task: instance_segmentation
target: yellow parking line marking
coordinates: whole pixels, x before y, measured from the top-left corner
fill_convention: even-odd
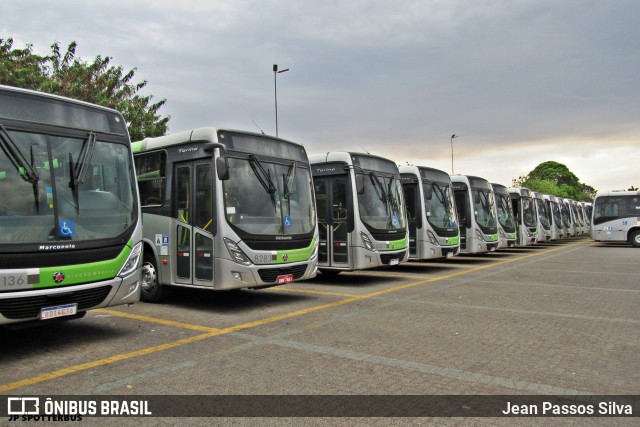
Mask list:
[[[0,385],[0,392],[4,392],[58,378],[86,370],[132,358],[141,356],[200,341],[223,333],[219,330],[186,338],[168,343],[142,349],[127,353],[116,355],[86,363],[76,365],[16,382]]]
[[[196,342],[212,337],[252,328],[330,308],[341,306],[352,302],[390,293],[428,283],[442,280],[463,275],[497,265],[505,264],[582,244],[585,242],[577,242],[569,245],[529,254],[476,267],[472,269],[426,279],[358,296],[354,296],[338,301],[291,312],[222,329],[206,328],[209,332],[163,344],[105,358],[65,368],[16,382],[0,385],[0,393],[54,379],[128,359],[146,355]],[[142,321],[147,316],[130,315]],[[168,322],[175,325],[180,322]]]
[[[211,332],[217,332],[221,329],[179,322],[158,318],[142,315],[133,314],[118,310],[108,309],[96,309],[95,312],[117,316],[139,320],[146,322],[155,323],[178,328],[195,330],[206,333]]]

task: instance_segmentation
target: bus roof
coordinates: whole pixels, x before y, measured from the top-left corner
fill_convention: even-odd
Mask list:
[[[615,191],[598,192],[595,197],[594,200],[600,197],[619,196],[640,196],[640,191],[625,190],[617,191],[613,190]]]
[[[406,165],[402,165],[398,167],[400,173],[411,174],[426,180],[444,183],[450,183],[451,181],[449,174],[441,170],[433,168],[422,166]]]
[[[399,174],[398,167],[392,160],[382,157],[365,153],[339,151],[334,152],[328,152],[324,154],[316,154],[309,156],[310,164],[319,164],[335,162],[339,162],[359,166],[363,169],[395,174]]]
[[[193,143],[203,143],[222,144],[229,150],[265,155],[272,157],[290,158],[306,162],[308,160],[304,146],[290,141],[257,133],[237,130],[208,127],[203,127],[158,137],[148,138],[132,143],[133,151],[135,153]]]
[[[128,134],[125,120],[119,112],[113,109],[78,100],[42,92],[8,86],[0,85],[0,118],[14,120],[80,129],[84,129],[98,132],[122,135]]]

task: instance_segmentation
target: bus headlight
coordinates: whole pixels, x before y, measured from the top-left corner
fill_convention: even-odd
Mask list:
[[[235,242],[227,238],[224,238],[224,242],[232,258],[236,263],[248,266],[252,263]]]
[[[127,259],[116,276],[124,277],[129,275],[134,272],[139,265],[142,255],[142,242],[135,245]]]
[[[371,250],[369,251],[374,251],[374,247],[368,235],[363,232],[361,232],[361,238],[364,245],[366,249]]]
[[[476,236],[479,241],[484,242],[485,240],[482,234],[479,230],[476,229],[475,232],[476,230]]]
[[[429,241],[432,245],[438,245],[438,242],[436,238],[430,230],[427,230],[427,234]]]

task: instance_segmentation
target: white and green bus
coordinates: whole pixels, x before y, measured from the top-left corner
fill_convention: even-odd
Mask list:
[[[495,203],[495,198],[489,182],[485,179],[473,176],[457,175],[452,175],[451,179],[453,187],[460,231],[460,252],[469,254],[490,252],[497,249],[499,236]]]
[[[247,132],[206,127],[136,142],[133,148],[144,221],[144,260],[142,270],[142,299],[151,302],[163,300],[172,287],[187,287],[214,290],[228,290],[244,288],[264,288],[316,277],[318,240],[311,172],[304,146],[281,139]]]
[[[633,247],[640,248],[640,191],[613,191],[598,193],[594,199],[591,222],[591,238],[596,241],[611,242],[629,242]]]
[[[536,214],[537,218],[537,229],[536,242],[544,242],[551,239],[551,213],[548,205],[545,201],[542,194],[538,192],[532,192],[532,196],[535,203]]]
[[[449,174],[440,170],[421,166],[404,165],[398,167],[401,174],[407,213],[409,236],[409,258],[414,260],[444,258],[452,257],[459,253],[459,231],[452,185]]]
[[[562,218],[562,215],[557,198],[552,195],[542,195],[549,212],[550,226],[551,235],[550,238],[552,240],[558,240],[564,237],[564,226]]]
[[[0,85],[0,267],[0,325],[15,326],[52,319],[64,320],[82,317],[88,310],[138,302],[140,297],[140,262],[142,255],[142,229],[131,147],[125,120],[121,114],[114,110],[57,96],[8,87]]]
[[[409,256],[409,240],[406,220],[405,205],[400,174],[395,163],[387,159],[367,154],[344,152],[331,152],[324,154],[310,156],[317,206],[320,243],[317,267],[325,274],[336,274],[342,271],[357,270],[394,265],[407,260]]]
[[[517,240],[516,244],[519,246],[524,246],[536,243],[536,239],[538,223],[535,205],[530,190],[526,188],[515,188],[511,187],[509,191],[512,200],[517,226]]]
[[[517,238],[515,217],[514,216],[511,198],[507,187],[503,185],[495,183],[491,184],[495,199],[498,223],[499,237],[499,241],[498,248],[506,248],[515,246]]]

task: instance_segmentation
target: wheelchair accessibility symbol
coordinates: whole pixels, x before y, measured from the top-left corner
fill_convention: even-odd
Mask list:
[[[62,238],[67,237],[72,237],[76,235],[76,227],[74,222],[70,220],[60,220],[59,223],[59,233]]]
[[[290,216],[284,216],[284,227],[286,228],[290,228],[292,225],[292,220]]]

